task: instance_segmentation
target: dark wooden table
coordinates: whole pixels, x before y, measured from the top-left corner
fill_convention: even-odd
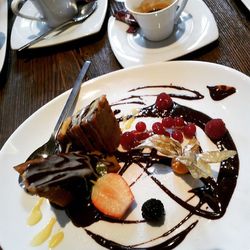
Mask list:
[[[8,45],[5,63],[0,76],[0,150],[8,138],[22,122],[43,105],[58,95],[69,89],[76,78],[82,65],[85,60],[91,60],[92,64],[87,75],[88,78],[93,78],[122,68],[116,59],[111,49],[107,34],[107,23],[109,16],[113,14],[114,9],[121,7],[120,3],[110,0],[108,10],[105,21],[101,30],[98,34],[62,45],[43,49],[30,50],[20,53],[11,50],[9,44]],[[219,39],[215,42],[197,51],[177,59],[179,60],[195,60],[212,62],[225,65],[231,67],[244,73],[250,76],[250,13],[240,0],[205,0],[205,2],[213,13],[219,29]],[[9,36],[14,18],[10,10],[9,13]]]

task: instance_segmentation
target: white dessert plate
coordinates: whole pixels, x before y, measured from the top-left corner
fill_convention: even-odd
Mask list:
[[[6,52],[7,40],[7,36],[8,18],[8,5],[7,0],[0,0],[0,73],[1,71],[4,63]]]
[[[243,3],[248,9],[250,12],[250,0],[242,0]]]
[[[159,42],[152,42],[144,38],[141,34],[140,30],[135,34],[127,33],[128,25],[115,19],[114,17],[110,17],[108,24],[108,35],[111,47],[117,59],[124,68],[132,66],[148,64],[150,63],[170,60],[185,55],[209,44],[218,38],[218,29],[213,14],[202,0],[190,0],[187,4],[172,35],[168,38]]]
[[[194,215],[180,226],[174,233],[184,230],[193,222],[198,220],[197,224],[179,245],[175,249],[182,250],[190,249],[194,250],[209,249],[231,250],[240,249],[250,249],[248,235],[250,231],[249,214],[250,209],[249,190],[249,181],[250,177],[249,164],[250,160],[249,149],[250,142],[249,129],[250,117],[244,112],[250,109],[249,97],[250,87],[250,78],[236,70],[220,65],[202,62],[172,61],[120,70],[88,81],[82,87],[77,109],[86,105],[95,98],[105,93],[109,102],[113,104],[122,99],[133,95],[146,96],[151,104],[156,97],[147,96],[165,91],[172,93],[177,90],[155,87],[159,85],[176,85],[195,90],[205,96],[201,100],[187,100],[174,98],[174,101],[186,106],[200,111],[214,118],[223,118],[237,148],[240,161],[239,174],[236,187],[225,214],[221,219],[211,220]],[[43,216],[41,221],[33,226],[27,226],[26,220],[38,198],[27,194],[17,184],[18,174],[13,170],[13,166],[22,162],[39,146],[43,144],[49,137],[68,95],[69,90],[44,106],[27,119],[11,136],[0,151],[0,195],[1,199],[0,214],[0,245],[5,250],[17,249],[22,250],[48,250],[48,240],[35,248],[30,245],[32,238],[42,230],[54,213],[48,202],[44,202],[41,207]],[[146,223],[122,224],[103,221],[99,221],[87,227],[88,230],[105,238],[124,245],[133,245],[160,236],[187,216],[189,212],[175,202],[169,197],[163,196],[161,189],[152,183],[148,177],[144,176],[132,188],[137,204],[127,218],[131,220],[141,219],[141,205],[146,198],[160,198],[164,203],[166,213],[164,223],[160,226],[152,226]],[[57,221],[52,231],[53,235],[60,227],[64,234],[64,238],[57,247],[58,250],[80,249],[105,249],[86,233],[86,229],[76,227],[68,220],[63,211],[60,212],[61,227]],[[186,183],[181,176],[174,175],[172,171],[165,172],[163,168],[159,173],[166,186],[175,194],[186,193],[192,183],[192,179]],[[206,85],[216,85],[218,84],[226,84],[236,88],[236,93],[220,101],[212,101]],[[132,110],[139,105],[136,100],[131,104],[122,106],[123,112],[130,115]],[[137,168],[130,168],[125,177],[128,182],[137,177]],[[212,143],[205,138],[205,134],[200,133],[200,139],[204,138],[202,144],[209,148]],[[144,86],[156,86],[152,88],[147,88],[132,92],[127,91]],[[160,243],[154,241],[137,247],[142,248]],[[167,239],[159,237],[159,242]],[[112,106],[113,109],[119,109],[119,106]],[[110,242],[106,240],[102,243]],[[176,91],[180,93],[189,93]]]
[[[105,18],[108,2],[107,0],[98,0],[98,4],[97,8],[93,14],[86,20],[82,23],[74,25],[65,31],[60,34],[48,39],[43,40],[29,48],[36,48],[50,46],[60,44],[71,41],[94,34],[100,31]],[[15,50],[28,43],[47,30],[48,28],[46,24],[40,22],[34,21],[19,17],[16,17],[12,30],[11,35],[11,49]],[[27,1],[24,5],[21,10],[24,13],[31,15],[39,15],[37,11],[30,1]]]

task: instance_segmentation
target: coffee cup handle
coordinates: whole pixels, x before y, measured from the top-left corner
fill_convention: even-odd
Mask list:
[[[14,14],[21,17],[32,20],[40,21],[44,21],[46,20],[42,17],[36,17],[27,15],[20,12],[20,6],[21,6],[28,0],[13,0],[11,4],[11,8]]]
[[[189,0],[182,0],[182,2],[179,7],[176,13],[175,20],[175,25],[177,23],[180,16],[186,5],[188,1]]]

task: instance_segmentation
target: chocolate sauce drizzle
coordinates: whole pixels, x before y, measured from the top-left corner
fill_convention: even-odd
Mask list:
[[[237,90],[233,87],[225,85],[216,85],[214,86],[207,86],[207,87],[209,90],[210,95],[213,100],[218,101],[223,99],[235,93],[236,91]]]
[[[168,93],[171,97],[178,98],[182,99],[189,100],[203,99],[205,97],[202,94],[197,91],[188,89],[184,87],[172,85],[153,85],[151,86],[144,86],[135,88],[128,91],[128,92],[132,92],[143,89],[158,88],[170,88],[182,91],[186,91],[191,93],[194,95],[182,95],[178,94]]]
[[[142,150],[137,149],[126,152],[115,151],[116,157],[123,167],[118,174],[123,175],[125,171],[135,164],[142,168],[143,170],[163,192],[184,208],[189,211],[188,215],[184,218],[174,227],[158,237],[154,239],[149,239],[148,241],[131,245],[123,245],[105,238],[100,235],[96,234],[85,228],[86,227],[100,220],[104,220],[113,223],[134,224],[146,222],[142,220],[129,221],[125,220],[116,220],[108,218],[95,209],[90,200],[90,195],[80,199],[76,199],[65,211],[75,226],[84,227],[87,234],[100,245],[109,249],[172,249],[182,242],[188,234],[195,226],[198,222],[198,219],[187,226],[189,219],[194,215],[200,216],[205,218],[214,220],[222,217],[225,213],[235,188],[237,181],[239,166],[239,159],[237,155],[221,163],[217,180],[212,178],[201,179],[203,185],[199,187],[195,187],[189,191],[192,197],[186,201],[177,196],[173,193],[153,175],[147,170],[153,165],[158,163],[170,166],[171,159],[158,154],[155,148],[146,153]],[[205,114],[196,110],[186,107],[174,102],[172,109],[163,112],[159,112],[154,105],[147,106],[142,108],[136,117],[149,117],[182,116],[188,122],[193,122],[199,127],[204,130],[205,125],[211,118]],[[220,150],[226,149],[231,150],[237,150],[230,134],[227,132],[223,138],[214,142]],[[196,94],[191,99],[199,99],[204,97],[196,91],[190,90],[181,87],[160,85],[158,86],[152,86],[140,87],[135,89],[131,89],[130,92],[147,88],[172,88],[189,91]],[[150,247],[142,247],[145,243],[154,242],[156,239],[168,237],[182,225],[187,225],[182,231],[177,233],[161,243]],[[198,197],[199,201],[195,206],[187,202],[194,197]],[[181,95],[177,98],[190,99],[191,97]],[[114,110],[115,114],[119,114],[121,110]],[[132,185],[136,184],[140,176],[136,180]],[[125,99],[129,101],[130,97]],[[207,209],[209,206],[210,210]]]
[[[158,237],[152,240],[147,241],[149,242],[144,242],[140,244],[132,245],[128,246],[122,245],[113,241],[106,239],[103,237],[99,235],[95,234],[90,231],[86,229],[85,230],[89,236],[90,236],[99,244],[109,249],[120,250],[139,249],[139,250],[148,249],[156,250],[163,249],[172,249],[174,248],[181,243],[186,236],[195,226],[198,222],[199,221],[196,221],[190,225],[184,230],[177,234],[171,238],[157,245],[150,247],[136,247],[142,245],[162,237],[166,237],[180,226],[181,226],[181,223],[177,225],[177,226]]]

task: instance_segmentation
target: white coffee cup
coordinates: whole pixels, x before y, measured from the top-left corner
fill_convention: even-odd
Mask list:
[[[125,0],[125,6],[128,11],[132,14],[138,23],[145,38],[152,41],[160,41],[165,39],[170,36],[173,31],[174,27],[187,3],[188,0],[182,0],[178,8],[178,5],[179,0]]]
[[[74,0],[30,0],[35,7],[38,11],[40,16],[39,17],[27,15],[23,13],[20,12],[20,7],[19,9],[20,4],[24,4],[27,0],[13,0],[11,4],[11,8],[14,14],[23,18],[39,21],[47,23],[47,25],[51,27],[55,27],[66,21],[67,21],[77,14],[78,10],[77,8],[76,1]]]

